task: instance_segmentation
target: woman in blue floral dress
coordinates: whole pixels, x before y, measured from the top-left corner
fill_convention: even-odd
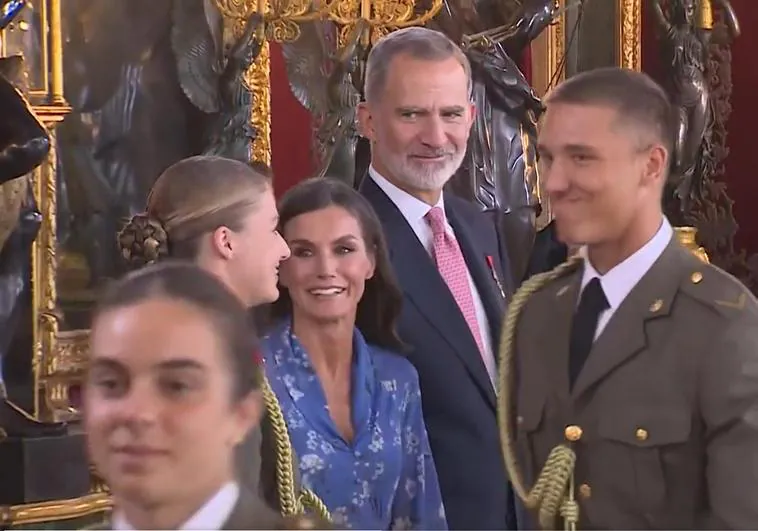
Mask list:
[[[439,486],[423,419],[418,375],[409,361],[397,353],[402,348],[393,327],[400,310],[401,296],[391,270],[381,227],[369,204],[349,186],[327,178],[302,182],[285,195],[280,206],[280,230],[291,249],[291,258],[282,264],[280,274],[282,296],[273,309],[276,324],[264,341],[264,358],[267,377],[283,411],[304,487],[311,489],[326,503],[335,525],[358,529],[447,529]]]

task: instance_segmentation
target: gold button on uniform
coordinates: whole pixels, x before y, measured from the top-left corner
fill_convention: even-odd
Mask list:
[[[698,272],[694,272],[691,276],[691,281],[693,284],[697,284],[701,282],[703,280],[703,276],[702,273]]]
[[[644,441],[648,439],[648,431],[642,428],[638,428],[635,433],[635,436],[638,441]]]
[[[592,490],[589,484],[583,483],[578,488],[579,496],[584,499],[587,499],[591,497],[591,490]]]
[[[567,440],[571,442],[575,442],[581,439],[582,435],[582,428],[576,425],[570,425],[566,427],[564,434]]]
[[[663,302],[661,299],[657,299],[652,303],[650,307],[650,311],[654,313],[659,311],[661,310],[663,306]]]

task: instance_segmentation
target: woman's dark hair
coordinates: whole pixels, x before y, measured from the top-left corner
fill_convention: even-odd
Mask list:
[[[99,301],[95,310],[94,318],[111,311],[135,305],[154,298],[164,298],[188,304],[204,313],[213,327],[226,355],[233,382],[233,397],[235,401],[243,398],[251,392],[260,388],[262,380],[262,370],[255,357],[259,344],[259,338],[249,319],[248,312],[239,299],[228,290],[221,280],[190,262],[168,261],[148,266],[126,275],[109,286]]]
[[[367,250],[373,256],[375,263],[374,276],[366,281],[364,293],[358,305],[356,319],[356,325],[369,343],[397,350],[403,349],[403,344],[397,335],[396,324],[401,310],[402,295],[390,263],[386,243],[380,222],[369,202],[355,190],[341,181],[329,178],[313,178],[301,182],[284,194],[279,205],[279,230],[284,236],[287,224],[298,216],[332,207],[341,207],[358,221]],[[276,320],[292,313],[292,302],[287,289],[281,289],[279,299],[271,306],[271,317]]]

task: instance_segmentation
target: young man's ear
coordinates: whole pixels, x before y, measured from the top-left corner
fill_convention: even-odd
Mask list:
[[[242,443],[250,431],[259,425],[262,417],[263,409],[263,404],[262,393],[259,391],[253,391],[237,402],[234,407],[235,423],[232,443],[236,446]]]

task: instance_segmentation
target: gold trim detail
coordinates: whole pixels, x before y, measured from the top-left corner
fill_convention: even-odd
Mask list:
[[[622,67],[638,71],[641,71],[641,29],[642,23],[641,0],[617,0],[618,4],[618,12],[620,16],[617,17],[617,64]]]
[[[57,168],[55,124],[59,123],[70,111],[70,107],[42,106],[33,109],[49,130],[51,147],[46,161],[32,173],[32,188],[36,203],[42,216],[41,227],[32,248],[32,271],[33,293],[32,317],[33,335],[32,369],[35,389],[33,414],[35,418],[49,417],[48,412],[42,412],[40,405],[40,386],[43,366],[49,361],[56,359],[56,340],[58,333],[56,273],[56,200],[56,172]]]
[[[565,14],[562,10],[565,6],[565,0],[558,0],[561,13],[556,21],[551,24],[531,44],[531,82],[538,95],[544,96],[551,85],[551,81],[555,84],[565,79],[565,67],[561,69],[561,62],[565,52]]]
[[[253,95],[254,101],[251,116],[251,123],[255,130],[257,135],[253,145],[253,160],[270,166],[272,157],[271,142],[271,110],[270,77],[270,46],[269,42],[263,42],[258,58],[245,75],[245,80]]]
[[[29,525],[78,518],[112,510],[112,501],[108,493],[95,493],[68,500],[0,507],[0,524],[7,526]]]
[[[48,0],[49,8],[49,20],[50,54],[50,74],[49,98],[50,102],[56,105],[65,105],[64,90],[63,47],[62,28],[62,21],[61,0]]]

